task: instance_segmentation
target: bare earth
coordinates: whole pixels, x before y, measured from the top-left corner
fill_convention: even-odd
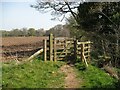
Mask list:
[[[43,39],[47,39],[49,37],[38,37],[32,36],[34,37],[30,36],[32,37],[4,37],[0,38],[2,41],[2,46],[9,46],[18,45],[22,45],[33,44],[37,42],[41,42]]]
[[[23,59],[21,58],[25,58],[30,56],[35,52],[39,50],[39,49],[43,47],[43,41],[44,39],[48,39],[48,37],[1,37],[0,39],[2,40],[2,44],[0,44],[0,48],[2,48],[2,53],[0,53],[1,57],[2,55],[2,59],[0,59],[1,62],[1,60],[3,61],[7,61],[19,59],[18,60],[22,59],[21,60]]]
[[[65,65],[61,67],[60,70],[65,73],[66,77],[65,78],[65,86],[63,87],[68,88],[79,88],[80,84],[80,81],[76,78],[76,74],[73,68],[71,68],[73,67],[69,65]]]

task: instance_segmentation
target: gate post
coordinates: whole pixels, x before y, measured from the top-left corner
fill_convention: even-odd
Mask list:
[[[50,56],[49,54],[50,61],[53,61],[53,35],[52,32],[49,36],[49,46],[50,44],[49,48],[49,52]]]
[[[84,53],[84,44],[82,42],[81,47],[81,57],[83,63],[84,61],[84,55],[83,57]]]
[[[43,47],[44,57],[44,61],[48,60],[47,59],[47,40],[45,38],[43,41]]]
[[[76,39],[74,39],[74,57],[76,61],[77,57],[77,49],[78,45],[77,47],[78,40]]]
[[[67,38],[65,38],[65,55],[67,55]]]
[[[56,41],[54,37],[54,61],[56,61]]]

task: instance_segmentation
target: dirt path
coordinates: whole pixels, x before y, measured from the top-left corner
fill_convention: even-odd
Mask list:
[[[65,73],[66,77],[65,78],[65,86],[63,87],[68,88],[79,88],[80,84],[79,86],[80,82],[81,81],[77,80],[75,71],[74,70],[72,66],[70,65],[65,65],[61,67],[60,70]]]

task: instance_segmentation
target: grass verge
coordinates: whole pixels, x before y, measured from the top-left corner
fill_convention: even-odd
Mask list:
[[[65,75],[64,74],[59,72],[59,68],[65,63],[63,62],[46,62],[35,60],[32,62],[28,62],[24,64],[20,65],[15,65],[12,63],[13,64],[4,65],[3,63],[2,74],[2,87],[5,88],[54,88],[52,87],[57,88],[62,88],[64,85],[64,79]]]
[[[92,89],[97,88],[116,88],[116,86],[117,80],[113,78],[106,73],[102,70],[101,69],[94,66],[90,65],[86,68],[85,67],[83,64],[79,63],[78,65],[78,63],[74,66],[76,66],[78,74],[78,78],[81,78],[82,82],[80,86],[82,87],[80,88],[94,88]]]

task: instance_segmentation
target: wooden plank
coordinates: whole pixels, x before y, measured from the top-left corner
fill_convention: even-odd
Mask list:
[[[89,46],[88,53],[88,57],[89,55],[88,60],[90,64],[90,57],[91,59],[90,54],[90,48],[91,48],[89,43],[88,48]]]
[[[76,43],[79,45],[80,44],[89,44],[93,42],[87,41],[85,42],[80,42]]]
[[[84,49],[89,49],[88,45],[87,47],[84,47]]]
[[[43,45],[44,57],[44,61],[47,61],[47,47],[46,43],[47,45],[47,40],[45,39],[44,38],[43,43],[44,47]]]
[[[74,44],[74,42],[72,41],[67,41],[68,44]]]
[[[32,59],[38,55],[43,52],[43,49],[41,49],[39,50],[28,58],[28,60],[31,60]]]
[[[49,37],[50,43],[49,41],[50,45],[49,47],[50,51],[50,53],[49,51],[50,55],[49,57],[51,62],[52,60],[53,62],[53,34],[51,33]]]
[[[57,55],[61,54],[61,52],[56,52]],[[71,51],[67,51],[68,54],[72,52]],[[63,52],[64,55],[66,52]]]
[[[82,53],[83,57],[84,60],[87,67],[88,67],[88,64],[86,59],[84,55],[84,53]]]
[[[55,49],[57,50],[64,50],[64,48],[62,47],[58,48]]]
[[[58,61],[60,61],[64,60],[64,58],[57,58]]]
[[[54,38],[54,61],[56,61],[56,40]]]
[[[63,48],[62,46],[60,47],[56,46],[57,50],[64,49],[65,49],[65,45]],[[71,47],[67,46],[67,50],[74,48],[70,46]]]
[[[67,38],[67,41],[73,41],[75,39],[73,38]]]
[[[62,56],[64,54],[65,56],[66,52],[65,51],[61,51],[61,52],[56,52],[57,55],[61,54]],[[73,53],[74,52],[68,51],[67,50],[68,55],[69,53]],[[62,54],[60,53],[62,52]]]
[[[66,55],[59,55],[58,58],[62,58],[66,57]]]
[[[65,44],[57,44],[56,47],[65,47]]]
[[[81,58],[83,63],[84,61],[84,56],[83,58],[84,52],[84,44],[81,44]]]
[[[63,54],[66,50],[68,48],[64,48],[62,52],[61,52],[59,56]]]
[[[89,57],[89,55],[85,55],[85,57]]]
[[[78,40],[74,40],[74,55],[75,61],[77,59],[77,55],[78,45],[77,46]]]
[[[67,40],[65,38],[65,55],[67,55],[67,50],[68,52],[67,47]]]
[[[56,37],[55,40],[65,40],[66,37]]]
[[[56,53],[57,55],[61,55],[67,53],[63,50],[61,51],[57,51]]]
[[[89,51],[85,51],[84,54],[91,52]]]

